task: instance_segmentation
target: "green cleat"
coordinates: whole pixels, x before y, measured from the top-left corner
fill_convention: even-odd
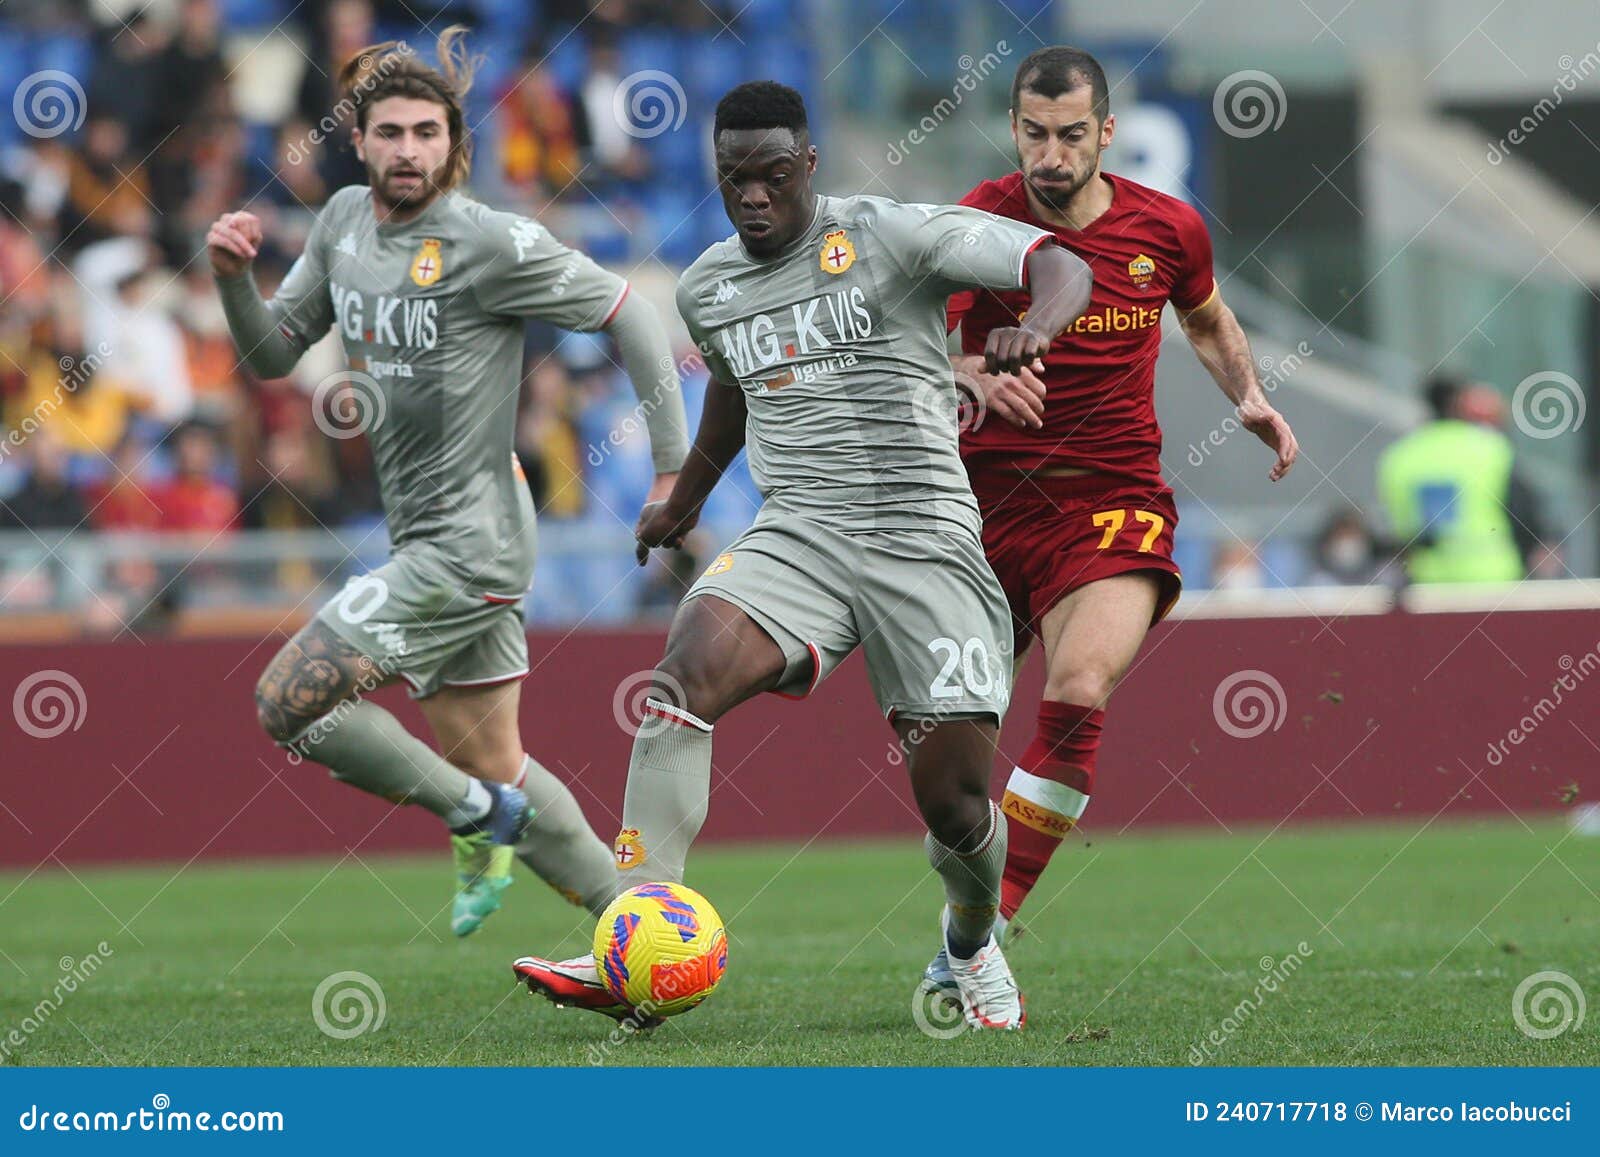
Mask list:
[[[451,841],[458,886],[452,905],[451,931],[458,937],[465,937],[476,931],[487,917],[500,908],[502,892],[511,884],[515,843],[520,837],[529,816],[526,800],[517,789],[495,784],[495,800],[490,814],[476,826],[478,830],[452,832]]]

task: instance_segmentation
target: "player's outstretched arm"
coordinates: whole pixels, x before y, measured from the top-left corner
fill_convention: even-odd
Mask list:
[[[278,378],[290,373],[303,350],[280,331],[279,322],[259,293],[250,270],[264,236],[259,219],[253,214],[242,211],[223,214],[210,227],[207,236],[208,255],[230,331],[243,362],[263,378]]]
[[[657,480],[650,493],[650,502],[667,497],[688,452],[687,422],[678,373],[672,357],[669,338],[657,312],[640,295],[628,293],[604,328],[617,343],[622,363],[639,400],[639,412],[646,423]]]
[[[1055,337],[1082,314],[1089,304],[1093,283],[1092,271],[1082,259],[1052,242],[1035,246],[1026,259],[1027,283],[1031,299],[1026,318],[1021,326],[996,328],[989,333],[985,349],[985,368],[990,373],[1018,374],[1025,366],[1040,374],[1044,369],[1042,359]]]
[[[1182,316],[1182,326],[1191,346],[1225,395],[1235,404],[1240,423],[1277,454],[1268,477],[1274,482],[1285,476],[1292,467],[1298,454],[1298,444],[1288,422],[1269,403],[1256,375],[1254,362],[1246,336],[1236,317],[1221,299],[1219,292],[1214,292],[1206,302]]]
[[[743,389],[721,383],[714,378],[708,382],[702,416],[696,435],[670,494],[663,500],[646,504],[636,528],[638,562],[643,566],[651,547],[678,548],[697,522],[704,503],[727,468],[744,445],[747,411]]]

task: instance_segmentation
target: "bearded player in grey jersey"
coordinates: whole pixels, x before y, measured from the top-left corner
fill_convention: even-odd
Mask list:
[[[877,699],[899,736],[927,833],[926,851],[946,890],[941,928],[967,1022],[977,1028],[1018,1029],[1025,1021],[1021,998],[993,932],[1006,846],[1005,818],[988,798],[990,770],[1010,684],[1010,618],[1003,592],[984,558],[978,511],[957,451],[956,390],[945,348],[944,301],[962,287],[1030,288],[1033,305],[1023,325],[991,331],[985,355],[989,372],[1036,368],[1050,341],[1088,305],[1089,268],[1041,230],[975,209],[813,193],[817,156],[800,93],[770,81],[730,90],[715,110],[714,145],[720,192],[737,235],[709,248],[679,280],[678,306],[712,377],[696,442],[669,497],[646,506],[637,529],[641,560],[652,547],[679,547],[721,474],[743,447],[766,500],[752,527],[717,558],[688,593],[675,617],[633,752],[616,854],[622,886],[682,879],[687,850],[707,814],[713,726],[723,714],[762,691],[805,694],[859,646]],[[535,993],[620,1018],[629,1014],[608,995],[591,956],[559,962],[524,956],[513,967]]]
[[[357,119],[352,138],[371,185],[342,188],[318,213],[307,246],[269,303],[262,300],[249,271],[263,237],[259,221],[247,211],[225,214],[208,233],[209,256],[232,333],[244,361],[264,377],[283,377],[330,328],[338,326],[372,451],[393,546],[391,562],[350,581],[273,659],[255,689],[260,724],[282,747],[330,767],[332,776],[382,798],[420,805],[441,817],[451,832],[458,882],[451,927],[466,936],[500,905],[514,853],[571,901],[599,910],[617,890],[614,860],[563,783],[523,751],[518,725],[520,681],[529,668],[521,605],[536,559],[534,507],[511,448],[521,383],[524,320],[533,316],[570,330],[604,330],[614,338],[646,414],[657,475],[651,499],[667,495],[686,452],[686,421],[668,340],[656,314],[615,275],[558,243],[534,220],[490,209],[457,191],[471,164],[462,104],[475,67],[454,27],[438,40],[439,69],[428,67],[404,44],[373,45],[350,60],[338,78]],[[438,742],[442,757],[363,693],[404,679]]]

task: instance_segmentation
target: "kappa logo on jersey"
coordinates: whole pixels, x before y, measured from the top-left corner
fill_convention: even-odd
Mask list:
[[[1128,263],[1127,269],[1130,277],[1135,285],[1142,287],[1149,285],[1154,275],[1156,268],[1154,260],[1148,256],[1141,253]]]
[[[509,234],[516,251],[516,259],[518,263],[525,262],[539,240],[545,233],[543,227],[536,222],[526,218],[519,218],[509,229]]]
[[[716,558],[710,565],[704,573],[704,577],[715,576],[731,570],[734,563],[734,556],[730,553],[724,553]]]
[[[430,238],[422,241],[421,246],[410,267],[410,277],[417,286],[425,288],[437,282],[443,274],[442,253],[442,240]]]
[[[436,348],[439,334],[438,300],[434,298],[404,298],[382,294],[376,298],[370,324],[363,294],[330,280],[329,289],[339,330],[345,341],[427,350]]]
[[[639,867],[645,862],[646,856],[639,829],[622,829],[614,841],[614,855],[618,868],[625,870]]]
[[[853,264],[856,257],[856,250],[843,229],[825,234],[819,256],[819,262],[821,269],[830,274],[837,275],[846,272]]]
[[[710,304],[717,305],[724,304],[736,296],[742,295],[740,289],[730,280],[725,278],[717,284]]]
[[[876,327],[862,286],[822,294],[790,306],[788,312],[758,313],[719,329],[716,340],[726,361],[740,380],[757,377],[761,371],[793,358],[812,358],[817,360],[792,363],[786,372],[759,384],[766,389],[776,389],[797,380],[815,380],[837,369],[855,365],[858,359],[853,351],[834,348],[868,338]]]
[[[354,232],[346,232],[340,239],[336,246],[336,250],[340,253],[353,257],[357,256],[357,247]]]

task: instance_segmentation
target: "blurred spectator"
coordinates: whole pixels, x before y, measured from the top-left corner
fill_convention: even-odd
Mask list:
[[[1509,582],[1521,579],[1526,572],[1515,524],[1536,525],[1539,517],[1531,510],[1513,511],[1513,450],[1509,439],[1497,429],[1463,418],[1460,403],[1468,384],[1450,375],[1437,375],[1424,386],[1433,419],[1388,447],[1378,461],[1378,488],[1395,536],[1407,544],[1404,549],[1408,575],[1414,582]]]
[[[252,188],[262,190],[258,199],[283,210],[307,209],[321,204],[331,192],[315,164],[316,149],[312,141],[312,124],[292,117],[280,127],[276,137],[274,155],[269,166],[265,166],[251,181]]]
[[[335,495],[330,463],[315,449],[304,428],[282,430],[268,437],[260,464],[262,475],[242,513],[242,522],[245,527],[294,530],[334,526],[341,516]]]
[[[580,92],[587,143],[597,169],[596,180],[587,183],[601,188],[607,180],[638,181],[649,174],[648,159],[637,138],[624,127],[623,118],[618,116],[615,102],[624,78],[619,53],[612,43],[597,43],[591,48],[588,74]]]
[[[129,157],[129,133],[123,122],[98,114],[87,121],[81,148],[70,153],[68,188],[60,226],[64,246],[70,237],[74,249],[95,241],[121,235],[150,236],[152,229],[152,205],[149,198],[149,184],[138,156]]]
[[[1561,578],[1565,573],[1558,551],[1549,545],[1542,504],[1537,492],[1519,470],[1513,458],[1507,489],[1506,509],[1512,520],[1512,533],[1529,578]],[[1460,388],[1455,400],[1454,410],[1457,417],[1506,434],[1507,410],[1505,399],[1497,389],[1485,383],[1473,383]]]
[[[1311,568],[1306,578],[1306,584],[1316,586],[1366,585],[1374,582],[1385,563],[1377,540],[1359,510],[1352,506],[1335,512],[1316,538]]]
[[[153,497],[161,512],[159,527],[162,531],[220,533],[232,528],[239,513],[238,501],[232,489],[216,479],[217,447],[215,435],[207,426],[193,422],[174,434],[175,474],[170,481],[154,488]]]
[[[226,318],[208,270],[198,263],[189,266],[172,289],[174,317],[181,331],[186,369],[192,387],[194,414],[202,420],[219,424],[230,422],[241,414],[242,406],[237,354],[226,323]]]
[[[103,372],[115,380],[144,415],[160,426],[171,427],[191,416],[194,402],[182,331],[168,311],[168,300],[177,297],[172,274],[153,264],[157,254],[153,246],[135,237],[104,241],[84,250],[74,266],[84,292],[85,334],[89,346],[104,355]]]
[[[340,98],[336,78],[343,64],[378,39],[374,10],[368,0],[330,0],[321,7],[321,19],[311,22],[307,66],[302,74],[295,112],[300,121],[325,128],[324,118],[333,118]],[[354,124],[353,118],[332,126],[320,147],[318,163],[322,180],[330,192],[351,184],[366,184],[366,173],[349,140]]]
[[[534,369],[527,382],[526,403],[517,423],[517,452],[527,474],[537,510],[550,517],[574,517],[584,512],[585,494],[581,481],[583,466],[579,453],[578,437],[569,417],[575,394],[565,367],[554,357],[546,357]]]
[[[1212,589],[1223,591],[1252,591],[1262,589],[1266,586],[1257,552],[1252,545],[1234,537],[1230,537],[1217,545],[1212,563]]]
[[[26,389],[8,413],[7,425],[26,432],[35,427],[49,430],[71,453],[108,457],[128,426],[130,407],[126,392],[105,372],[100,355],[86,355],[76,322],[59,309],[41,324],[35,348],[28,359]]]
[[[573,107],[548,70],[541,66],[539,55],[526,55],[497,104],[500,133],[499,150],[505,183],[521,194],[546,201],[568,188],[582,169]]]
[[[153,531],[159,528],[162,513],[151,493],[153,486],[148,471],[149,449],[136,438],[124,438],[116,448],[111,471],[107,478],[90,489],[92,504],[89,517],[95,529],[110,531]]]
[[[34,530],[73,530],[82,524],[86,516],[86,508],[82,497],[69,481],[67,455],[64,447],[46,430],[39,430],[23,444],[30,468],[22,487],[0,506],[0,529],[28,528]]]
[[[85,102],[89,109],[116,117],[125,128],[127,141],[136,158],[145,158],[160,142],[163,130],[158,128],[160,59],[170,34],[165,24],[155,18],[152,6],[142,6],[130,14],[125,24],[103,26]]]

